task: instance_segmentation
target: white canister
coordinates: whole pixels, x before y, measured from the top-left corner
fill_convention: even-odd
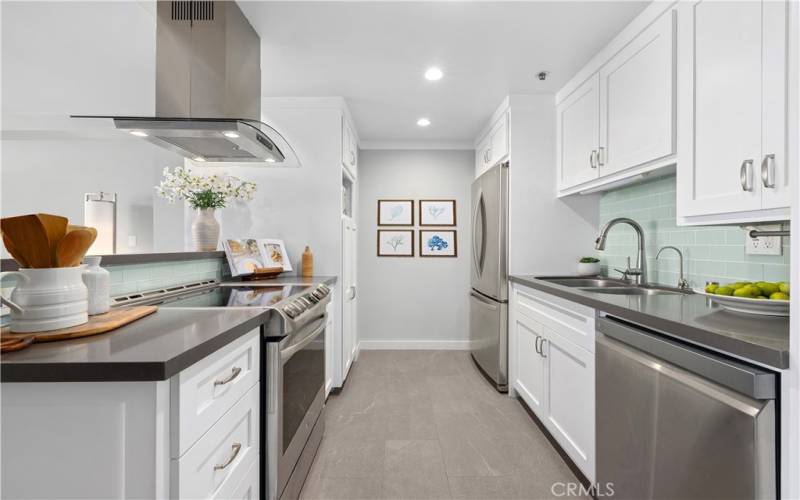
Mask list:
[[[6,276],[16,276],[17,282],[9,298],[1,301],[11,309],[11,331],[20,333],[48,331],[80,325],[88,321],[88,291],[82,279],[82,267],[71,267],[69,268],[44,268],[36,269],[22,268],[17,271],[5,272],[0,273],[0,279]]]
[[[110,310],[110,274],[107,270],[100,267],[101,256],[86,256],[83,260],[84,264],[82,278],[88,290],[88,315],[95,315],[105,313]]]

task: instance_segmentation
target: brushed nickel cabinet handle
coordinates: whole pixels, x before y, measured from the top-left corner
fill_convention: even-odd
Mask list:
[[[774,174],[774,170],[775,154],[768,154],[764,156],[761,165],[761,175],[762,183],[765,188],[775,188]]]
[[[598,153],[597,155],[597,159],[599,166],[604,166],[604,160],[603,162],[604,152],[604,147],[599,147]]]
[[[547,340],[548,339],[542,338],[540,344],[540,354],[543,358],[547,358],[547,356],[544,352],[544,345]]]
[[[233,443],[232,447],[232,453],[224,464],[218,464],[214,465],[213,471],[222,470],[228,467],[235,459],[240,451],[242,446],[241,443]]]
[[[591,168],[596,169],[597,167],[597,150],[592,150],[589,157],[589,161]]]
[[[537,334],[535,341],[535,351],[537,354],[541,354],[540,348],[540,344],[541,336],[538,336]]]
[[[214,386],[223,385],[227,384],[235,379],[241,373],[242,369],[239,367],[233,367],[230,375],[223,379],[214,381]]]
[[[740,183],[743,190],[744,191],[748,192],[753,190],[752,179],[752,169],[754,160],[748,159],[743,161],[740,168]]]

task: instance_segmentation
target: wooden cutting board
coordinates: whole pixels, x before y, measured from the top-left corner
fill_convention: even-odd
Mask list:
[[[115,308],[106,313],[89,317],[89,321],[84,324],[72,327],[44,332],[20,333],[12,333],[9,327],[5,327],[0,330],[0,352],[10,352],[20,350],[36,342],[47,342],[74,339],[105,333],[121,327],[157,311],[157,306],[134,306]]]

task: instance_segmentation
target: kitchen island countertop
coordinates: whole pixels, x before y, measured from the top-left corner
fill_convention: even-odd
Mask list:
[[[712,304],[705,296],[698,294],[672,294],[645,296],[639,295],[616,295],[595,293],[552,283],[535,276],[510,276],[511,281],[576,302],[700,347],[778,369],[789,368],[789,317],[750,315],[730,312]]]

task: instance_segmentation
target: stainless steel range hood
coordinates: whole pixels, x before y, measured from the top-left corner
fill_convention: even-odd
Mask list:
[[[74,115],[75,118],[111,119],[115,127],[199,163],[239,163],[268,166],[299,166],[299,161],[293,149],[280,133],[261,121],[260,98],[261,85],[260,38],[234,1],[189,1],[157,1],[155,108],[155,117]]]

